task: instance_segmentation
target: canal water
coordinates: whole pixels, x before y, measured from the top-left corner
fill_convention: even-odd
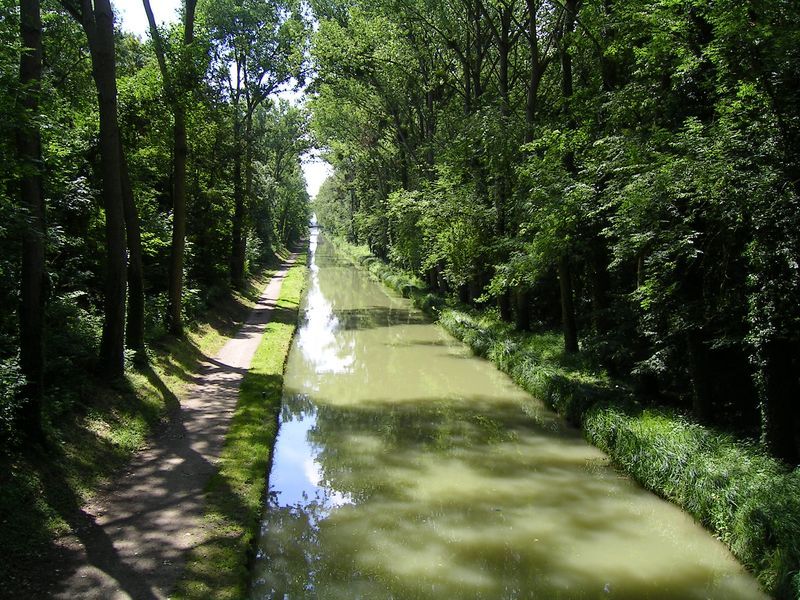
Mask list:
[[[282,411],[250,595],[256,599],[596,599],[750,599],[763,597],[756,583],[731,556],[725,547],[678,509],[647,492],[615,470],[604,455],[493,367],[400,299],[336,254],[331,245],[312,234],[310,279],[299,328],[288,360]]]

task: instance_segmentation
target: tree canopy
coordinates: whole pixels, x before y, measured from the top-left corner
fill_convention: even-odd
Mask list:
[[[792,2],[709,2],[701,0],[443,0],[312,1],[320,21],[313,43],[312,131],[336,171],[315,202],[321,223],[333,231],[424,277],[432,287],[473,304],[491,306],[520,329],[562,327],[566,351],[590,353],[613,374],[630,379],[644,397],[691,410],[698,419],[759,436],[778,456],[797,462],[800,407],[800,313],[799,141],[800,137],[800,9]]]
[[[302,237],[309,215],[309,200],[300,166],[308,142],[306,110],[279,100],[276,93],[302,82],[309,29],[308,15],[293,1],[184,2],[181,22],[152,29],[144,40],[120,30],[110,2],[3,0],[0,4],[0,105],[7,116],[0,126],[0,397],[0,436],[3,448],[24,438],[42,439],[40,414],[47,423],[80,402],[79,390],[64,382],[81,372],[107,378],[119,375],[131,354],[123,348],[123,336],[139,361],[147,359],[146,344],[152,344],[169,329],[178,335],[210,302],[240,285],[278,250]]]

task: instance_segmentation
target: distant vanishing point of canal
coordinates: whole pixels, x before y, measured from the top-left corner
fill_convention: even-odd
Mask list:
[[[287,365],[280,431],[276,445],[251,593],[254,599],[593,599],[752,599],[764,597],[755,581],[720,543],[685,514],[616,472],[603,454],[505,376],[410,306],[338,256],[330,245],[312,233],[310,278],[299,330]]]

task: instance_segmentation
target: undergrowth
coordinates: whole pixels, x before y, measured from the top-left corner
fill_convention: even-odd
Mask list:
[[[419,280],[372,257],[365,249],[334,239],[335,245],[347,256],[366,267],[375,276],[433,316],[449,332],[469,345],[477,355],[485,357],[511,376],[515,382],[582,430],[588,441],[607,452],[616,465],[648,489],[686,510],[730,548],[732,552],[758,579],[764,589],[779,599],[800,599],[800,469],[790,470],[756,444],[699,424],[678,411],[642,405],[623,382],[613,380],[586,355],[564,353],[561,332],[518,333],[492,310],[480,311],[457,305],[454,301],[428,292]]]
[[[249,580],[248,570],[261,517],[269,464],[278,426],[277,419],[281,403],[284,366],[296,325],[297,312],[305,278],[306,267],[302,254],[296,266],[290,269],[282,285],[280,297],[249,370],[243,380],[236,409],[223,449],[218,473],[212,477],[207,489],[207,507],[205,516],[207,540],[192,550],[174,597],[189,599],[236,599],[246,597]]]

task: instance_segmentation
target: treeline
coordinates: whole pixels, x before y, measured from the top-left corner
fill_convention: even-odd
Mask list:
[[[312,127],[336,171],[315,200],[322,225],[423,277],[434,288],[474,304],[495,306],[501,317],[522,329],[562,327],[565,351],[591,354],[613,375],[633,382],[642,398],[692,411],[696,419],[760,438],[776,456],[797,464],[800,413],[800,6],[791,1],[711,2],[700,0],[371,0],[313,1],[320,23],[311,50],[317,71]]]
[[[310,207],[299,159],[307,147],[307,118],[304,111],[276,98],[275,93],[304,82],[309,23],[298,2],[257,0],[183,1],[181,22],[167,27],[156,26],[149,0],[143,0],[151,30],[146,41],[121,31],[110,0],[0,0],[0,258],[0,448],[28,439],[41,439],[48,420],[69,411],[73,384],[90,372],[111,380],[123,374],[127,359],[147,361],[146,342],[169,332],[176,335],[212,301],[244,286],[248,274],[305,231]]]

